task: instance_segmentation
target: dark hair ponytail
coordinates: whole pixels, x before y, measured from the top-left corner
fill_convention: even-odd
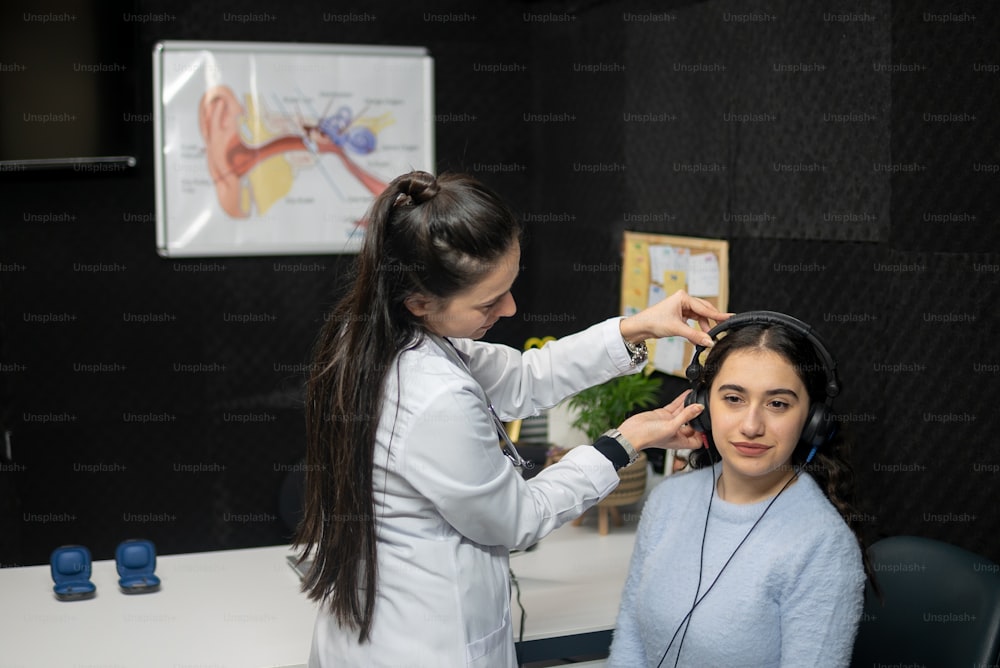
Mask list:
[[[301,561],[313,556],[313,564],[302,584],[310,599],[326,604],[341,626],[357,629],[362,643],[370,637],[377,589],[376,529],[373,481],[375,437],[381,414],[385,376],[399,352],[418,341],[423,330],[420,320],[409,312],[404,301],[414,293],[445,299],[473,286],[519,238],[521,225],[498,196],[470,176],[443,174],[438,177],[419,171],[398,176],[373,202],[366,216],[365,240],[356,261],[350,289],[329,314],[318,336],[306,390],[306,478],[304,514],[295,538],[295,546],[304,546]]]

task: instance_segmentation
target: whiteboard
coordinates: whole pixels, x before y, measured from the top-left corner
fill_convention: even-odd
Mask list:
[[[157,253],[165,257],[354,253],[364,239],[364,215],[375,196],[395,177],[415,169],[434,171],[433,61],[424,47],[401,47],[253,42],[161,41],[153,49]]]

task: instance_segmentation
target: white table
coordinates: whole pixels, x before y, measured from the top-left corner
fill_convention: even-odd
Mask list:
[[[144,667],[209,666],[247,668],[303,664],[307,661],[316,607],[299,590],[299,578],[287,564],[288,546],[158,556],[156,572],[163,582],[160,592],[126,595],[119,592],[114,560],[94,561],[91,580],[98,587],[95,599],[65,602],[55,599],[48,565],[0,570],[0,668],[68,667],[73,666]]]
[[[88,666],[159,668],[186,666],[253,668],[303,665],[307,661],[316,607],[300,591],[298,576],[286,562],[289,546],[158,556],[156,572],[163,582],[160,592],[131,595],[119,593],[114,560],[94,561],[91,578],[98,590],[95,599],[66,602],[55,599],[48,565],[0,569],[0,668]],[[601,537],[592,518],[580,527],[566,525],[541,541],[534,551],[514,554],[510,562],[521,589],[521,602],[527,612],[523,648],[526,660],[591,653],[593,647],[607,648],[634,539],[634,521]],[[512,600],[515,640],[519,632],[520,610]]]
[[[601,536],[596,529],[596,517],[590,517],[582,527],[564,526],[541,541],[533,551],[511,555],[511,568],[521,588],[521,600],[525,613],[524,636],[520,637],[520,612],[516,599],[516,588],[511,602],[515,641],[519,639],[522,659],[526,661],[586,655],[607,651],[615,621],[635,538],[635,519],[626,511],[626,524],[622,527],[613,527],[607,535]]]

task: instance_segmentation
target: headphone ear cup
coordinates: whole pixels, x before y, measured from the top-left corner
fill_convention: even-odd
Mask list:
[[[695,404],[699,404],[703,406],[703,411],[697,416],[690,420],[688,424],[697,432],[708,433],[711,431],[711,422],[709,414],[707,393],[702,386],[697,386],[688,395],[685,400],[685,406],[689,406]]]
[[[800,437],[800,444],[814,451],[829,442],[836,433],[837,422],[835,417],[827,405],[823,404],[816,404],[811,409]]]

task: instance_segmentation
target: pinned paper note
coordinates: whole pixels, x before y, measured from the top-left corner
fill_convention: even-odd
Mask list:
[[[688,291],[690,295],[701,297],[711,297],[719,295],[719,266],[718,259],[714,253],[691,254],[688,266]]]
[[[667,297],[667,295],[662,286],[656,283],[650,283],[648,290],[647,307],[655,305]]]
[[[681,337],[669,337],[656,340],[652,360],[653,364],[656,369],[667,370],[671,371],[680,368],[684,365],[684,357],[686,340]]]
[[[622,278],[621,313],[626,316],[638,313],[648,305],[648,287],[650,280],[648,272],[648,245],[645,241],[636,240],[631,243],[627,243],[624,248],[624,260]]]
[[[690,249],[666,245],[650,245],[648,249],[649,255],[650,276],[656,280],[665,273],[673,271],[687,272],[690,253]]]
[[[666,271],[662,276],[662,280],[663,290],[666,296],[672,295],[679,290],[684,289],[687,281],[686,274],[684,271]]]

